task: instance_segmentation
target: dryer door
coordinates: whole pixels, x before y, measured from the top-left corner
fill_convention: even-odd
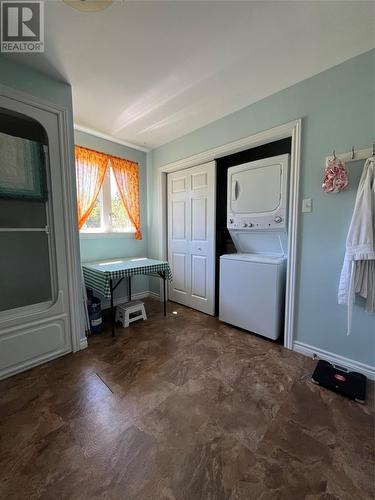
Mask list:
[[[282,172],[280,163],[257,168],[249,168],[238,172],[234,172],[231,176],[231,193],[230,204],[231,212],[235,214],[249,214],[271,212],[275,211],[280,204],[281,196],[281,174]]]

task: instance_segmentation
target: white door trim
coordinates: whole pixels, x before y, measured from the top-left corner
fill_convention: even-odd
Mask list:
[[[81,317],[80,305],[82,301],[81,284],[81,273],[79,264],[80,260],[77,217],[75,174],[74,161],[72,153],[72,149],[70,129],[73,131],[72,117],[70,117],[67,109],[31,95],[0,84],[0,95],[14,100],[40,109],[55,114],[57,118],[58,125],[61,160],[61,164],[66,166],[62,173],[63,211],[64,209],[64,229],[67,252],[67,275],[69,291],[70,323],[71,331],[72,349],[74,353],[87,346],[86,342],[81,342],[81,332],[83,328]]]
[[[167,259],[167,173],[173,172],[212,161],[221,157],[292,136],[290,172],[290,179],[288,238],[288,256],[286,290],[284,348],[293,349],[293,340],[295,313],[295,302],[297,259],[297,244],[299,209],[299,189],[302,119],[298,119],[241,139],[211,149],[188,157],[165,165],[159,168],[158,191],[157,195],[160,233],[159,254],[162,259]]]

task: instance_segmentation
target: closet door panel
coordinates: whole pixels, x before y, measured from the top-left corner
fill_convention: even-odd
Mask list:
[[[169,299],[212,315],[214,314],[214,286],[215,270],[214,266],[215,246],[215,162],[205,164],[168,174],[168,259],[172,267],[173,280],[169,285]]]

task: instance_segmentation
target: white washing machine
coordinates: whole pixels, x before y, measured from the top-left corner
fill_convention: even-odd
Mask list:
[[[245,254],[237,253],[220,256],[220,288],[219,319],[225,322],[269,338],[275,340],[281,335],[283,327],[284,307],[285,273],[286,259],[282,257],[269,256],[257,254]]]
[[[228,171],[227,226],[238,253],[220,256],[220,267],[219,319],[233,325],[275,340],[283,331],[284,313],[285,280],[287,256],[287,212],[289,155],[286,154],[230,167]]]

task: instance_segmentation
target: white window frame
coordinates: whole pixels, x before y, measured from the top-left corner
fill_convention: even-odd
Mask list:
[[[100,228],[95,228],[81,229],[80,235],[84,236],[105,235],[132,235],[136,232],[134,227],[129,230],[112,228],[112,208],[111,185],[110,175],[111,173],[111,164],[109,164],[103,180],[102,186],[98,196],[101,202],[101,224]]]

